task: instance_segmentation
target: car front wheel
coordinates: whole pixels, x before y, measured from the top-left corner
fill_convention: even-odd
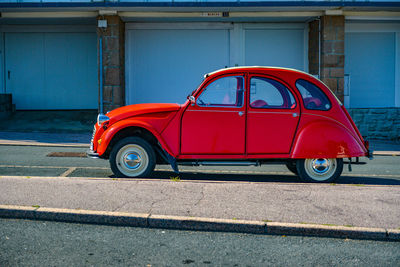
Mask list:
[[[116,177],[126,177],[130,178],[149,176],[155,167],[155,153],[152,147],[148,142],[143,139],[139,137],[128,137],[121,140],[112,148],[109,159],[111,168]]]
[[[297,169],[299,177],[304,181],[309,182],[331,182],[339,178],[342,172],[343,168],[343,159],[339,158],[315,158],[313,159],[301,159],[297,160]]]

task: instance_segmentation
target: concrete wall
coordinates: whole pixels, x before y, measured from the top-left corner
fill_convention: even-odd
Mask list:
[[[400,141],[400,108],[364,108],[362,109],[348,109],[349,113],[360,131],[362,135],[367,137],[367,139],[374,139],[389,140]]]

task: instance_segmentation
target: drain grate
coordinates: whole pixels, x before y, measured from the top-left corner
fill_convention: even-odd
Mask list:
[[[86,153],[82,152],[52,152],[48,154],[47,153],[47,157],[78,157],[85,158],[87,157]]]

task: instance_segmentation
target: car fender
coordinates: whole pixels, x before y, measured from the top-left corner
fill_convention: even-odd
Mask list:
[[[124,120],[117,122],[112,125],[105,131],[101,137],[101,142],[98,147],[97,152],[100,156],[103,155],[114,136],[120,131],[126,128],[131,127],[136,127],[145,129],[154,135],[154,136],[165,150],[172,155],[171,151],[167,144],[158,131],[150,124],[141,120],[131,119],[127,119],[129,120]]]
[[[299,129],[292,148],[291,158],[344,158],[365,156],[367,153],[366,149],[357,141],[357,137],[355,137],[342,125],[334,121],[323,121],[319,121],[310,123]]]

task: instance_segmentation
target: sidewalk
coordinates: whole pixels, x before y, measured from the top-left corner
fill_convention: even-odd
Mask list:
[[[176,181],[161,179],[69,178],[53,177],[8,177],[3,176],[0,180],[0,217],[19,218],[126,225],[196,230],[229,231],[256,233],[287,234],[400,240],[400,186],[366,186],[318,184],[255,182],[202,181]]]

